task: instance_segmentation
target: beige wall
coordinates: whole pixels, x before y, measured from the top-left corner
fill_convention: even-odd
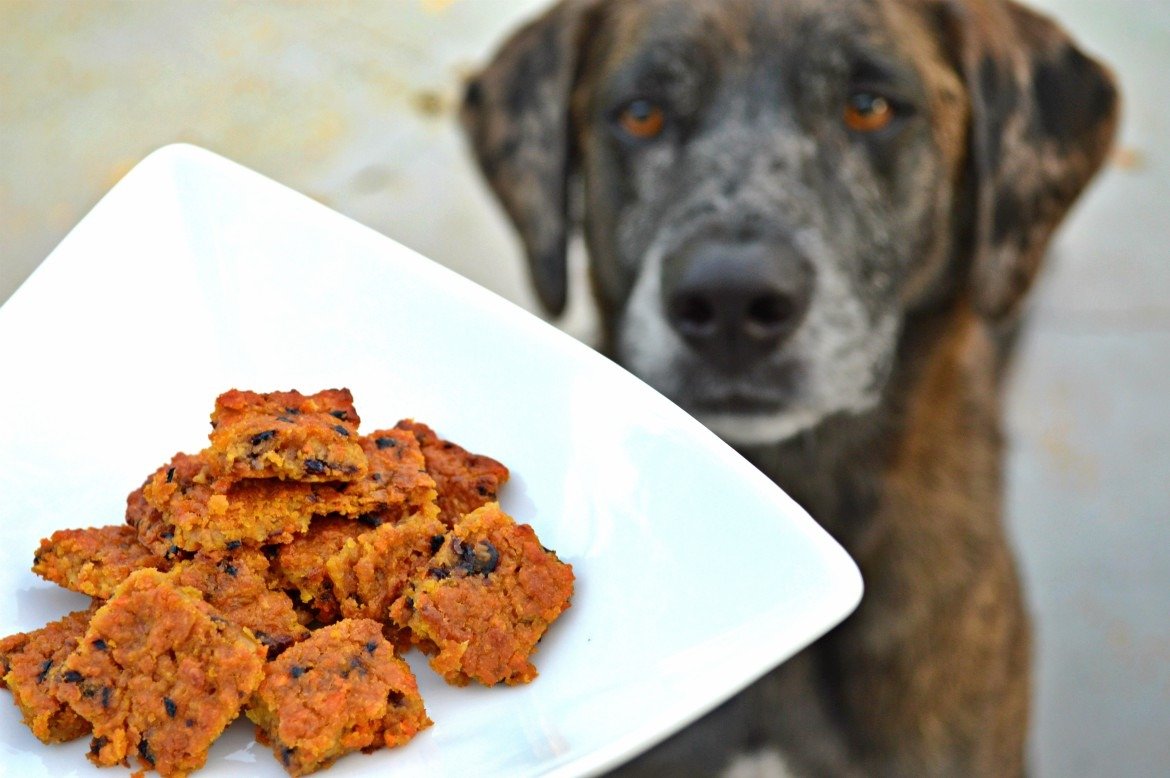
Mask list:
[[[528,302],[528,287],[517,262],[514,241],[468,161],[453,115],[462,75],[482,60],[504,34],[548,0],[392,0],[336,3],[274,2],[0,0],[0,304],[4,301],[68,231],[126,171],[156,147],[180,140],[204,146],[295,188],[514,299]]]

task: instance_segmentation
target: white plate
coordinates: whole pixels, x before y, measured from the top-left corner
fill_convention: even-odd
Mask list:
[[[172,453],[203,448],[214,396],[230,387],[262,390],[350,387],[366,431],[411,415],[471,449],[509,464],[514,477],[501,493],[503,506],[575,567],[577,586],[572,606],[547,634],[534,658],[541,676],[520,688],[449,688],[411,654],[434,726],[403,748],[343,758],[328,775],[341,776],[393,769],[395,775],[573,775],[599,772],[647,748],[722,701],[844,619],[861,597],[860,577],[851,560],[791,499],[701,425],[631,375],[518,307],[333,211],[210,152],[177,144],[152,154],[119,182],[0,310],[0,521],[0,634],[31,630],[86,602],[29,572],[37,541],[55,529],[119,523],[127,494]],[[89,739],[48,748],[30,736],[6,692],[0,692],[0,767],[17,776],[101,775],[84,758]],[[238,721],[213,749],[202,775],[285,775],[269,750],[252,742],[250,726]]]

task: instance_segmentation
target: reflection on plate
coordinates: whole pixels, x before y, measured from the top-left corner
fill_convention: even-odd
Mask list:
[[[120,522],[126,494],[176,451],[203,448],[211,403],[230,386],[258,390],[350,387],[367,430],[413,415],[464,446],[497,457],[513,470],[501,504],[575,567],[578,583],[573,605],[546,636],[534,660],[542,675],[531,685],[512,688],[448,688],[416,653],[411,655],[434,726],[404,748],[344,758],[327,773],[333,777],[393,769],[395,775],[592,774],[632,756],[722,701],[841,621],[860,598],[860,578],[851,560],[792,500],[704,428],[631,375],[528,313],[367,228],[229,161],[192,146],[169,146],[142,162],[98,204],[0,311],[0,431],[0,510],[6,538],[0,552],[0,633],[31,630],[85,603],[28,572],[38,540],[56,529]],[[87,740],[46,748],[21,725],[16,707],[0,692],[0,757],[13,775],[101,774],[86,761]],[[269,750],[252,742],[250,726],[238,721],[216,745],[201,775],[285,775]]]

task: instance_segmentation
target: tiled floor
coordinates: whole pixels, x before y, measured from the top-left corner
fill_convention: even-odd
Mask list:
[[[483,57],[499,36],[548,0],[421,0],[340,4],[188,2],[0,2],[0,302],[126,169],[156,147],[179,139],[204,145],[299,189],[526,305],[531,303],[513,238],[468,162],[451,116],[460,74]],[[1037,709],[1033,741],[1034,775],[1164,775],[1170,762],[1170,371],[1170,166],[1166,144],[1170,120],[1166,75],[1170,65],[1170,0],[1038,0],[1116,68],[1127,98],[1121,154],[1073,215],[1039,289],[1008,396],[1010,447],[1009,513],[1038,627]],[[569,329],[584,332],[589,318],[578,309]]]

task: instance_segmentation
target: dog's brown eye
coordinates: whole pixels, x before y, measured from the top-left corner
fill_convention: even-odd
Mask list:
[[[635,138],[644,140],[654,138],[661,133],[665,125],[665,114],[662,108],[649,100],[637,99],[626,105],[619,115],[619,122],[621,127],[626,133]]]
[[[894,109],[889,100],[881,96],[868,92],[855,92],[849,96],[845,106],[844,119],[846,126],[851,130],[856,132],[867,133],[878,131],[888,126],[894,117]]]

